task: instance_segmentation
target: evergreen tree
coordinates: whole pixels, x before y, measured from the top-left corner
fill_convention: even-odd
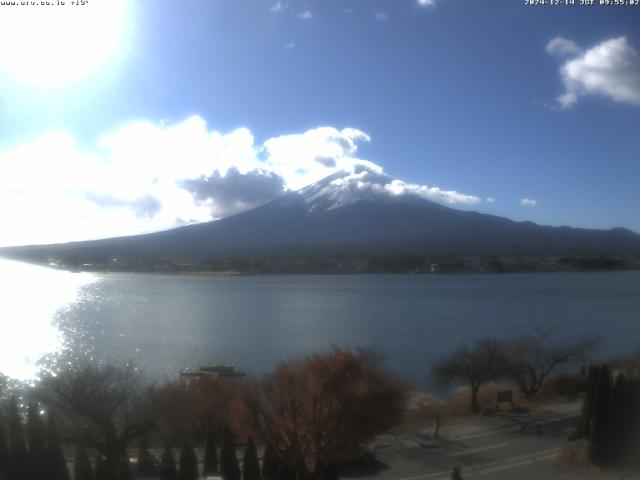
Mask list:
[[[640,378],[636,378],[627,383],[630,397],[628,406],[630,409],[628,428],[630,433],[629,450],[629,468],[634,471],[640,471],[640,456],[637,452],[638,446],[640,446],[640,408],[637,407],[640,405]],[[633,450],[634,446],[636,450]]]
[[[297,469],[295,465],[287,463],[283,463],[280,468],[280,477],[279,475],[280,480],[297,480],[298,476],[297,475]]]
[[[210,431],[206,437],[204,457],[203,476],[212,475],[216,475],[219,471],[217,451],[217,447],[214,435]]]
[[[137,476],[141,478],[149,478],[157,476],[157,471],[154,459],[148,449],[147,444],[147,440],[145,436],[141,440],[139,449],[138,453],[137,472]]]
[[[593,409],[596,386],[600,368],[594,365],[589,365],[588,369],[586,386],[587,388],[580,421],[577,431],[573,438],[588,438],[590,434],[591,423],[593,418]]]
[[[328,467],[327,463],[323,460],[319,458],[316,458],[315,461],[314,472],[314,476],[319,479],[322,479],[327,480],[327,471]]]
[[[325,480],[340,480],[340,473],[339,468],[335,465],[331,465],[326,468],[325,473],[325,477],[324,475]]]
[[[11,397],[9,407],[9,433],[10,437],[9,441],[10,465],[10,476],[16,479],[25,479],[29,477],[29,466],[28,455],[25,442],[23,427],[15,397]]]
[[[231,431],[226,425],[223,431],[223,435],[220,456],[220,461],[221,473],[224,479],[225,480],[240,480],[240,470],[236,454],[235,443]]]
[[[162,455],[161,460],[159,471],[161,480],[178,480],[178,475],[173,453],[170,447],[167,445],[164,450]]]
[[[104,457],[100,454],[98,454],[96,458],[95,467],[95,474],[96,480],[109,480],[107,477]]]
[[[179,478],[181,480],[197,480],[198,476],[198,471],[197,458],[195,452],[187,442],[185,442],[180,454],[179,465],[180,463]]]
[[[128,453],[125,452],[119,463],[117,473],[117,480],[134,480],[134,476],[133,471],[131,467],[130,459]]]
[[[29,448],[29,455],[31,475],[33,480],[47,480],[48,474],[46,466],[47,452],[46,435],[41,416],[39,406],[33,402],[28,406],[27,426],[27,436]]]
[[[69,480],[69,474],[63,450],[59,438],[55,422],[51,414],[49,415],[48,422],[48,427],[47,431],[48,435],[48,459],[47,464],[49,475],[47,480]]]
[[[611,412],[612,400],[612,396],[611,377],[609,371],[608,365],[604,364],[600,369],[594,395],[594,400],[589,438],[589,457],[593,463],[599,466],[605,467],[611,464],[612,449],[611,442],[611,432],[612,416]]]
[[[612,413],[611,438],[611,444],[612,462],[616,465],[621,465],[627,458],[627,452],[631,438],[631,432],[629,432],[629,424],[631,412],[628,405],[630,394],[624,374],[620,374],[616,380],[613,388],[611,409]]]
[[[265,480],[279,480],[280,475],[279,468],[279,464],[276,452],[274,448],[269,445],[267,445],[264,452],[262,466],[262,478]]]
[[[639,447],[640,443],[640,379],[627,377],[622,373],[618,377],[614,386],[612,408],[614,419],[612,442],[613,451],[615,455],[615,466],[625,469],[636,471],[640,471]]]
[[[244,454],[243,459],[243,480],[259,480],[260,476],[260,470],[256,446],[252,438],[249,438]]]
[[[78,443],[76,447],[74,458],[74,480],[95,480],[94,473],[86,450],[82,444]]]
[[[10,457],[9,450],[7,445],[6,438],[2,425],[0,423],[0,478],[4,478],[8,477],[9,473],[9,467]]]

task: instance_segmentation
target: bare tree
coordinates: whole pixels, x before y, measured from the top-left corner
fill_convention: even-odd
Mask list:
[[[506,363],[503,343],[497,340],[488,339],[479,341],[472,347],[463,344],[457,348],[451,356],[435,364],[432,370],[433,375],[438,383],[444,386],[457,382],[465,382],[469,385],[471,393],[471,412],[478,413],[481,409],[478,397],[480,386],[490,381],[503,377]]]
[[[300,479],[312,472],[319,473],[325,468],[341,460],[347,452],[352,452],[376,434],[391,427],[405,408],[406,391],[403,384],[380,368],[377,362],[365,352],[352,352],[335,348],[330,353],[318,354],[281,363],[273,374],[254,387],[247,396],[246,409],[250,428],[265,444],[277,450],[284,468],[296,468]]]
[[[548,376],[557,367],[579,361],[585,361],[590,353],[597,347],[598,342],[597,338],[581,338],[572,340],[566,339],[562,340],[555,337],[553,331],[543,331],[518,337],[509,341],[506,346],[507,366],[507,377],[516,384],[524,398],[528,400],[534,399]]]
[[[143,392],[143,382],[136,368],[131,365],[101,364],[86,363],[60,370],[55,374],[48,374],[44,376],[37,394],[43,402],[60,420],[70,440],[95,448],[103,457],[105,475],[109,478],[115,478],[119,464],[131,442],[150,431],[157,424],[156,410],[150,407],[150,397]]]

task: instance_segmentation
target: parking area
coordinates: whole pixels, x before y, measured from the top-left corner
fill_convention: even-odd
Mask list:
[[[570,434],[574,432],[580,413],[580,404],[572,403],[534,411],[496,412],[490,415],[458,418],[443,422],[438,439],[433,437],[431,428],[408,427],[377,438],[373,443],[377,452],[377,464],[361,468],[346,469],[341,475],[345,478],[368,478],[380,480],[441,480],[450,479],[454,467],[460,467],[463,479],[472,478],[537,480],[541,479],[572,480],[585,479],[585,473],[560,466],[553,460]]]

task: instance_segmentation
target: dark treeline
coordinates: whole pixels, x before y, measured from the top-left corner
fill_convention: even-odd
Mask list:
[[[385,371],[376,355],[367,351],[349,351],[336,348],[329,352],[284,362],[270,375],[259,381],[222,379],[217,377],[181,378],[158,385],[146,383],[141,373],[131,365],[87,363],[62,366],[43,373],[38,383],[14,394],[0,404],[0,480],[122,480],[138,478],[188,480],[216,475],[228,480],[299,480],[334,477],[338,464],[356,459],[362,445],[376,435],[394,426],[404,411],[407,395],[405,385]]]
[[[72,457],[70,447],[64,452],[53,415],[48,415],[47,426],[42,421],[43,416],[35,403],[31,403],[27,410],[25,426],[17,407],[16,401],[13,397],[9,403],[9,437],[5,437],[4,431],[0,430],[0,478],[4,480],[104,480],[112,479],[123,480],[133,479],[195,480],[204,476],[221,476],[226,480],[258,480],[265,477],[261,469],[255,444],[251,438],[247,442],[243,458],[244,467],[242,476],[236,453],[236,444],[228,426],[223,431],[219,465],[211,456],[217,457],[216,441],[213,436],[208,437],[204,446],[205,458],[201,469],[194,449],[185,439],[177,457],[168,441],[161,451],[149,449],[145,436],[138,441],[139,449],[132,455],[127,449],[111,469],[108,455],[98,450],[91,456],[82,441],[76,441]],[[276,459],[275,464],[280,467]]]
[[[86,271],[127,271],[161,273],[217,272],[235,272],[245,274],[314,274],[371,273],[420,273],[424,274],[445,273],[511,273],[534,272],[601,271],[640,269],[640,259],[631,257],[617,257],[605,255],[591,256],[572,256],[558,257],[525,255],[519,256],[493,255],[478,256],[448,255],[432,255],[416,253],[388,253],[363,254],[347,253],[333,254],[329,253],[323,254],[254,255],[204,258],[158,258],[148,257],[131,259],[119,258],[84,257],[75,255],[62,255],[56,258],[28,253],[21,253],[18,260],[47,265],[55,265],[61,268]]]

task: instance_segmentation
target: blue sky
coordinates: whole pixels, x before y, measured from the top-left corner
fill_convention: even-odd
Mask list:
[[[28,30],[37,7],[10,22],[23,27],[8,40],[0,35],[0,159],[4,180],[0,180],[0,212],[15,234],[4,233],[0,244],[61,241],[141,232],[224,216],[267,200],[281,189],[295,189],[332,171],[314,164],[313,159],[331,157],[335,169],[365,159],[412,187],[421,186],[462,195],[436,198],[454,206],[547,224],[606,228],[621,226],[640,231],[640,6],[526,6],[522,0],[432,0],[294,0],[288,1],[228,0],[112,0],[122,8],[110,13],[114,28],[102,34],[103,26],[80,31],[47,54],[56,61],[47,66],[42,53],[61,30],[76,32],[77,22],[92,26],[91,7],[47,9],[47,16],[56,15],[52,31]],[[228,177],[224,200],[220,192],[199,198],[183,186],[195,178],[220,186]],[[27,35],[41,43],[37,50],[22,50]],[[21,51],[21,71],[4,48]],[[19,7],[3,7],[2,15],[9,19]],[[214,149],[203,138],[218,138]],[[77,67],[62,71],[60,64]]]

